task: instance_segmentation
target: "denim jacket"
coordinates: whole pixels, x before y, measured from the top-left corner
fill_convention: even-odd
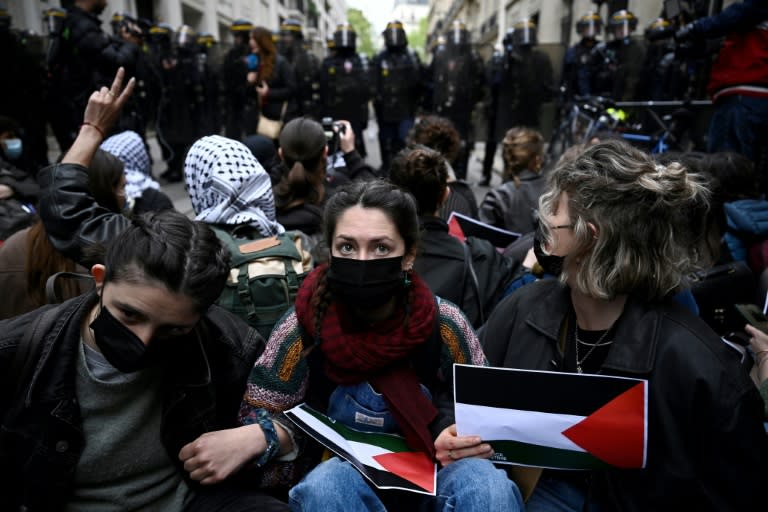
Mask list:
[[[0,416],[2,423],[0,434],[0,505],[1,510],[62,510],[67,503],[76,469],[84,444],[81,415],[75,392],[75,376],[81,324],[98,297],[92,293],[69,300],[58,306],[59,313],[51,328],[44,333],[34,371],[25,377],[23,396],[11,396],[16,383],[4,383],[0,400]],[[184,471],[177,455],[182,447],[206,432],[238,426],[237,415],[250,369],[264,346],[263,339],[241,320],[213,305],[186,340],[181,341],[188,350],[179,351],[166,373],[161,438],[170,458]],[[0,322],[0,375],[8,376],[16,350],[26,329],[45,307],[21,316]]]

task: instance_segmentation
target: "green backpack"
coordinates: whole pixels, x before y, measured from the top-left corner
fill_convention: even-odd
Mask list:
[[[294,302],[299,286],[312,268],[312,259],[308,251],[303,248],[302,234],[298,231],[289,231],[279,235],[265,238],[250,239],[237,236],[238,231],[228,232],[214,227],[216,234],[231,253],[231,268],[225,288],[216,303],[245,320],[267,340],[274,325]]]

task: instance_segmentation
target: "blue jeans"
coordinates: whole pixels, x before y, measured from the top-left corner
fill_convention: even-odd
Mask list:
[[[437,497],[423,496],[407,493],[410,499],[419,498],[417,508],[407,507],[402,509],[435,512],[448,512],[452,511],[469,512],[481,511],[486,512],[496,511],[513,512],[524,509],[522,498],[517,486],[507,477],[505,472],[494,467],[492,463],[483,459],[469,458],[460,460],[438,471],[437,478]],[[375,490],[352,465],[336,456],[317,466],[289,491],[289,504],[292,511],[354,511],[387,512],[382,498],[386,500],[387,494],[398,491]]]
[[[740,153],[754,161],[758,161],[760,146],[766,142],[764,138],[768,133],[768,98],[734,95],[725,97],[717,102],[715,111],[711,119],[708,134],[707,152],[731,151]]]
[[[583,512],[587,498],[585,490],[565,480],[549,477],[545,474],[541,478],[526,505],[526,512]],[[589,512],[601,512],[606,510],[593,500],[591,500],[588,508]]]

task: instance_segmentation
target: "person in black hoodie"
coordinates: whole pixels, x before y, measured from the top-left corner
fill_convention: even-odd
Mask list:
[[[514,260],[504,258],[489,241],[469,236],[464,243],[448,233],[448,224],[438,216],[439,207],[448,199],[447,171],[445,159],[436,151],[422,146],[403,150],[393,159],[390,174],[390,180],[413,195],[416,199],[422,232],[420,251],[415,259],[414,268],[435,294],[458,305],[476,329],[482,325],[495,306],[507,284],[513,279],[519,266]]]

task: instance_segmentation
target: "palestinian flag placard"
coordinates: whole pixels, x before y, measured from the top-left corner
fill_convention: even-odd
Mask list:
[[[478,435],[495,449],[493,462],[562,469],[633,468],[645,468],[647,453],[647,420],[648,400],[647,381],[620,377],[500,368],[481,367],[455,364],[454,368],[455,418],[459,435]]]
[[[434,496],[436,492],[436,483],[437,467],[425,452],[413,452],[407,445],[403,437],[391,434],[361,432],[346,426],[313,409],[305,404],[301,404],[285,412],[286,416],[313,438],[338,455],[348,461],[360,471],[362,475],[380,489],[400,489]]]

